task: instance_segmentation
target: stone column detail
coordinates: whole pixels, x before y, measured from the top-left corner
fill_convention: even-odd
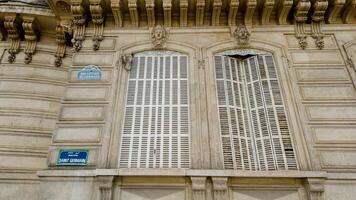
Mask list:
[[[226,177],[212,177],[213,187],[213,199],[216,200],[228,200],[228,189],[227,182],[228,178]]]
[[[112,176],[100,176],[96,178],[99,186],[100,194],[100,200],[111,200],[112,198],[112,193],[113,181],[114,177]]]

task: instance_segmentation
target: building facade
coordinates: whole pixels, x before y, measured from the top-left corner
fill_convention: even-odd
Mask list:
[[[352,0],[216,0],[212,1],[192,0],[145,0],[0,0],[0,200],[7,200],[253,200],[355,200],[356,176],[356,2]]]

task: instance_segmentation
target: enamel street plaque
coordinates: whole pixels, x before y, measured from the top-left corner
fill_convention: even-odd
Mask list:
[[[57,162],[57,166],[82,166],[87,165],[88,154],[88,150],[86,149],[60,149],[58,156]]]

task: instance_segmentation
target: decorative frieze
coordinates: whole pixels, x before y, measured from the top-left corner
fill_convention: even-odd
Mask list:
[[[36,22],[36,18],[33,16],[24,16],[23,19],[22,25],[25,35],[25,37],[24,35],[26,41],[25,52],[26,56],[25,59],[25,63],[28,64],[32,61],[32,56],[35,52],[36,47],[38,39],[39,39],[39,31]]]
[[[214,200],[228,200],[228,189],[227,182],[228,178],[226,177],[212,177],[213,187],[213,196]]]
[[[93,42],[93,48],[94,50],[98,50],[100,46],[100,42],[103,40],[104,22],[104,17],[102,5],[102,0],[90,0],[90,10],[94,27]]]
[[[320,49],[323,49],[324,47],[324,39],[323,41],[324,35],[321,29],[321,25],[324,20],[324,15],[326,10],[328,6],[328,1],[326,0],[317,0],[314,4],[313,6],[313,10],[311,26],[311,31],[312,37],[315,41],[316,46]]]
[[[9,52],[8,62],[12,63],[15,61],[16,55],[19,51],[20,46],[20,42],[23,32],[21,24],[21,20],[18,18],[17,14],[7,14],[5,17],[4,26],[7,31],[10,45],[9,46],[8,52]]]
[[[307,15],[311,6],[311,4],[309,0],[299,0],[295,9],[294,15],[295,25],[295,37],[297,38],[300,48],[304,49],[308,46],[307,42],[306,37],[307,39],[307,35],[305,31],[305,24],[308,17]]]
[[[234,30],[233,35],[233,36],[236,40],[238,45],[241,46],[248,46],[249,44],[250,37],[250,33],[247,28],[247,27],[243,25],[240,25]]]
[[[151,39],[153,44],[155,48],[163,48],[166,41],[168,40],[169,34],[168,30],[160,25],[158,25],[154,27],[151,32]]]
[[[83,6],[83,0],[72,0],[71,3],[71,9],[73,17],[74,30],[72,42],[73,44],[73,51],[76,52],[80,51],[80,50],[82,47],[82,42],[84,41],[85,37],[85,29],[87,16],[86,15],[85,10]]]
[[[206,192],[207,188],[206,185],[207,177],[191,177],[192,187],[192,192],[193,200],[205,200],[206,198]]]
[[[324,184],[325,180],[320,178],[308,178],[307,181],[307,189],[309,197],[309,200],[324,200],[324,189],[325,191]]]

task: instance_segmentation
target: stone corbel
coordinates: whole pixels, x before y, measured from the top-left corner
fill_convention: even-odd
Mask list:
[[[249,46],[250,36],[251,35],[249,31],[245,25],[240,25],[236,27],[236,28],[232,33],[233,37],[236,39],[238,46],[245,47]]]
[[[25,37],[24,35],[26,41],[25,52],[26,56],[25,59],[25,63],[28,64],[32,61],[32,56],[35,52],[38,39],[39,39],[39,35],[40,33],[36,24],[36,18],[33,16],[24,16],[22,26],[25,33]]]
[[[159,25],[158,25],[154,27],[151,32],[151,39],[153,44],[155,48],[163,48],[165,44],[168,39],[169,35],[169,31],[166,28]]]
[[[9,54],[8,61],[9,63],[13,63],[15,61],[16,55],[19,51],[20,46],[20,42],[23,32],[20,19],[18,18],[17,14],[7,14],[5,17],[4,26],[8,33],[8,36],[10,45],[8,50]]]
[[[130,71],[132,67],[132,63],[133,55],[131,54],[123,54],[125,55],[121,55],[120,58],[121,64],[124,69],[128,71]]]
[[[246,8],[244,16],[244,24],[247,26],[251,26],[252,24],[252,23],[254,12],[256,8],[257,4],[257,0],[246,0]]]
[[[277,6],[277,16],[278,24],[283,25],[283,24],[287,24],[287,21],[288,15],[293,5],[293,0],[282,0]]]
[[[309,199],[310,200],[323,200],[324,198],[324,184],[325,180],[321,178],[308,178],[307,181],[307,188]]]
[[[207,177],[191,177],[192,185],[192,192],[193,200],[205,200],[206,198],[206,192],[207,188],[206,185]]]
[[[230,0],[228,12],[228,25],[231,26],[235,26],[236,24],[236,18],[239,5],[239,1],[237,0]]]
[[[205,4],[205,0],[197,0],[196,3],[196,26],[200,26],[203,25],[204,21],[204,14]]]
[[[155,24],[155,5],[154,0],[146,0],[145,3],[147,15],[148,25],[149,27],[153,27]]]
[[[179,4],[180,6],[180,26],[182,27],[187,26],[187,21],[188,5],[188,0],[180,0]]]
[[[115,22],[115,25],[119,27],[122,27],[123,23],[123,14],[120,7],[120,0],[111,0],[111,6]]]
[[[102,0],[90,0],[90,10],[94,26],[93,45],[93,49],[96,50],[94,51],[99,50],[100,44],[100,43],[103,39],[104,23],[104,17],[102,5]]]
[[[172,1],[170,0],[163,0],[163,4],[164,16],[164,24],[166,27],[170,27],[171,25],[172,6]]]
[[[85,30],[87,15],[86,17],[85,10],[83,4],[83,0],[72,0],[71,3],[71,10],[73,17],[74,30],[72,42],[73,44],[73,51],[76,52],[80,51],[80,50],[82,47],[82,42],[84,41],[85,37]]]
[[[114,177],[112,176],[98,176],[97,179],[97,183],[99,187],[100,195],[100,200],[111,200],[112,198],[112,193],[113,181]]]
[[[222,4],[222,1],[220,0],[213,0],[213,5],[212,22],[212,26],[219,26],[220,22],[220,16]]]
[[[226,177],[212,177],[213,187],[213,192],[214,200],[228,200],[228,189],[227,182],[228,178]]]
[[[261,24],[268,24],[270,20],[271,15],[274,8],[275,2],[274,0],[265,0],[264,3],[263,7],[262,8],[261,20]]]
[[[324,47],[324,39],[323,41],[324,35],[321,29],[321,25],[324,20],[324,15],[326,10],[328,6],[328,1],[326,0],[318,0],[314,3],[313,8],[313,10],[311,26],[311,30],[312,38],[314,38],[316,46],[320,49],[323,49]]]
[[[311,2],[308,0],[299,0],[295,9],[294,15],[295,23],[295,37],[297,38],[300,48],[305,49],[307,46],[307,35],[305,31],[305,23],[308,17],[307,15],[311,6]]]
[[[349,24],[347,23],[352,23],[354,21],[354,17],[356,13],[356,0],[346,0],[345,6],[346,8],[343,13],[342,16],[343,22]]]
[[[137,0],[128,0],[128,6],[130,15],[131,23],[133,26],[138,27],[139,25],[139,18],[138,9]]]
[[[62,60],[65,56],[66,48],[65,28],[60,24],[58,24],[56,28],[56,35],[57,47],[55,55],[55,65],[56,67],[60,67],[62,64]]]
[[[4,26],[4,22],[2,21],[0,21],[0,41],[2,41],[6,39],[7,34]]]

